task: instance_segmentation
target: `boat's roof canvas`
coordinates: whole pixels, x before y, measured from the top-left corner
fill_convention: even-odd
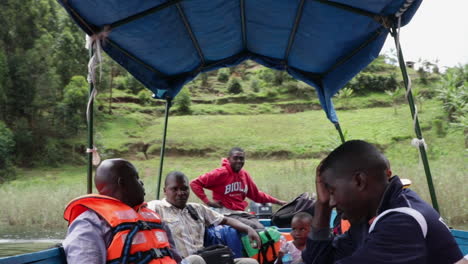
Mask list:
[[[389,32],[388,23],[396,23],[395,16],[407,2],[412,3],[401,18],[401,25],[408,23],[422,0],[235,0],[99,0],[59,0],[80,27],[88,34],[104,40],[103,49],[108,55],[125,68],[155,94],[157,98],[174,98],[186,83],[196,77],[198,73],[238,64],[248,58],[268,67],[286,71],[294,77],[315,87],[322,105],[329,119],[333,122],[338,121],[330,98],[353,77],[377,57]]]

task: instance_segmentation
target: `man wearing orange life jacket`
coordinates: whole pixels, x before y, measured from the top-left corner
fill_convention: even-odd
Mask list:
[[[67,236],[63,243],[68,264],[81,263],[141,263],[164,264],[175,264],[180,258],[176,252],[171,248],[172,240],[161,220],[159,215],[145,206],[144,199],[145,191],[142,183],[134,166],[128,161],[121,159],[112,159],[103,161],[96,171],[95,182],[99,195],[94,194],[78,197],[70,202],[64,212],[64,218],[70,223]]]

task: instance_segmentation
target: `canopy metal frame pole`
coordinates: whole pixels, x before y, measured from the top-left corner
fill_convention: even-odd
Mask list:
[[[422,133],[419,122],[413,96],[410,87],[409,77],[407,72],[405,63],[399,40],[396,26],[392,26],[391,34],[394,39],[396,47],[399,64],[402,73],[405,89],[408,92],[406,97],[409,104],[410,109],[412,118],[414,122],[415,133],[420,143],[423,139]],[[427,156],[425,144],[419,144],[418,148],[420,152],[421,158],[425,172],[432,204],[435,210],[439,212],[439,207],[434,186],[431,173]]]
[[[88,150],[92,150],[94,148],[93,135],[93,117],[94,113],[93,109],[94,101],[93,96],[92,94],[94,89],[94,85],[92,81],[90,81],[89,84],[89,96],[90,100],[89,104],[89,111],[87,119],[88,119],[88,132],[87,130],[88,136]],[[92,187],[93,167],[93,152],[91,151],[87,151],[87,194],[93,193],[92,192]],[[89,55],[91,59],[92,58],[94,54],[93,45],[90,45],[89,51]]]
[[[335,127],[338,132],[342,143],[345,143],[346,141],[346,140],[342,131],[341,127],[339,123],[334,123]]]
[[[157,188],[156,193],[156,199],[159,200],[160,198],[160,191],[163,167],[165,152],[166,140],[168,123],[169,111],[172,104],[172,98],[166,98],[165,117],[164,127],[163,134],[161,150],[160,155],[160,162],[158,180]]]

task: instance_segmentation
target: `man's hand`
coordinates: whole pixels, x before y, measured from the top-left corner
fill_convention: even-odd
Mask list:
[[[316,171],[316,181],[315,179],[317,198],[317,202],[323,205],[329,206],[330,196],[328,189],[326,187],[320,174],[320,170],[322,166],[322,162],[317,166]]]
[[[330,206],[330,194],[323,180],[321,173],[322,162],[317,166],[316,173],[316,180],[315,180],[317,196],[317,201],[315,205],[314,213],[314,217],[312,223],[312,231],[330,227],[329,226],[332,208]]]
[[[283,205],[287,204],[287,202],[282,200],[278,200],[276,204],[283,206]]]
[[[217,208],[221,208],[223,207],[221,203],[218,201],[210,201],[206,204],[210,207]]]
[[[277,261],[274,263],[279,264],[283,264],[282,259],[283,255],[284,257],[284,252],[282,252],[281,249],[278,253]]]
[[[247,234],[251,243],[255,241],[255,244],[251,244],[252,246],[252,248],[260,248],[261,244],[261,240],[258,234],[254,229],[249,226],[248,225]]]
[[[257,232],[251,227],[245,224],[234,218],[228,217],[224,217],[220,224],[226,224],[243,233],[246,233],[251,243],[252,248],[260,248],[261,244],[261,240]]]

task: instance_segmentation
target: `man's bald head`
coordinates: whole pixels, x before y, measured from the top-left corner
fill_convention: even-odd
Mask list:
[[[169,173],[168,173],[165,179],[165,186],[167,186],[170,182],[175,181],[184,181],[188,183],[189,183],[188,177],[183,173],[179,171],[173,171]]]
[[[107,159],[102,162],[99,166],[96,171],[96,175],[94,181],[95,181],[95,185],[99,193],[104,194],[100,192],[107,191],[104,189],[106,185],[113,185],[118,184],[119,178],[125,175],[138,175],[136,168],[131,163],[126,160],[122,159]]]
[[[135,167],[129,161],[122,159],[107,159],[102,162],[97,169],[94,180],[96,188],[100,194],[110,196],[118,199],[131,206],[137,205],[143,202],[144,198],[144,191],[143,184],[139,179],[138,173]]]

